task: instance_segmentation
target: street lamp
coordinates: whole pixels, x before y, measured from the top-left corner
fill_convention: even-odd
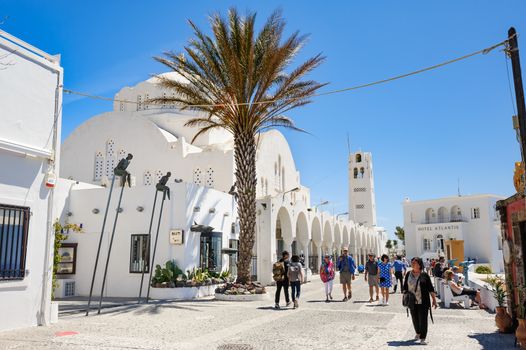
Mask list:
[[[283,202],[285,198],[285,194],[293,192],[296,192],[300,190],[300,188],[298,187],[296,187],[292,189],[287,191],[283,192]]]
[[[336,216],[336,221],[338,221],[339,217],[339,216],[348,215],[349,213],[350,212],[346,212],[338,214]]]
[[[307,209],[308,211],[312,211],[312,209],[316,209],[321,206],[325,205],[329,203],[329,201],[323,201],[321,202],[316,205],[312,207]]]

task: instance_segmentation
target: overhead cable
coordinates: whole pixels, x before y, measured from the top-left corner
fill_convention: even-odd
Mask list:
[[[480,54],[485,55],[492,51],[496,48],[501,46],[505,46],[510,38],[507,39],[496,44],[480,50],[437,64],[424,68],[400,75],[364,84],[340,89],[317,93],[309,96],[309,98],[329,95],[351,91],[386,83],[415,75],[443,67],[447,65],[461,61]],[[124,100],[95,95],[68,89],[63,89],[64,93],[72,94],[90,98],[113,102],[117,102],[135,104],[139,104],[139,102],[135,101]],[[230,104],[228,106],[235,105],[240,106],[262,104],[270,104],[275,102],[278,100],[266,100],[264,101],[260,101],[240,103]],[[195,105],[181,105],[181,107],[224,107],[228,104],[197,104]],[[292,101],[303,98],[291,98],[284,100],[288,101]],[[141,104],[147,104],[147,101],[142,101]]]

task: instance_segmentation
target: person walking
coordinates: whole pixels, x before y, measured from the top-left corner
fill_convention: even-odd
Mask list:
[[[423,345],[427,344],[426,339],[428,331],[428,313],[431,309],[431,307],[437,308],[436,295],[430,277],[425,271],[424,263],[421,258],[416,257],[411,260],[412,271],[406,273],[403,286],[403,293],[413,293],[415,297],[414,307],[410,311],[411,317],[415,332],[415,339]]]
[[[375,258],[373,253],[369,253],[368,260],[365,265],[365,281],[367,281],[369,286],[369,293],[370,297],[369,302],[373,302],[373,294],[374,296],[373,288],[376,289],[376,301],[380,300],[379,299],[379,295],[378,272],[378,264]]]
[[[320,278],[324,284],[326,297],[326,303],[333,299],[332,295],[333,283],[335,276],[334,264],[332,262],[329,255],[326,254],[320,267]]]
[[[287,276],[291,287],[292,301],[295,309],[299,307],[299,300],[300,296],[301,284],[304,279],[303,267],[301,263],[300,264],[300,259],[298,255],[292,255],[290,264],[289,264]]]
[[[402,260],[400,255],[399,255],[395,257],[397,258],[396,259],[393,264],[394,275],[395,277],[394,290],[395,294],[397,290],[397,285],[400,284],[400,291],[402,294],[402,285],[404,276],[406,272],[406,267]]]
[[[378,305],[388,305],[389,295],[389,290],[391,286],[391,278],[392,270],[388,255],[384,253],[381,257],[381,262],[378,263],[378,267],[379,285],[382,295],[382,302]]]
[[[278,262],[274,263],[273,268],[273,278],[276,282],[275,305],[275,309],[281,309],[279,304],[280,300],[281,289],[283,289],[285,297],[287,308],[291,304],[289,296],[289,281],[288,277],[289,259],[289,253],[286,251],[282,251],[282,258]]]
[[[356,269],[356,266],[353,258],[348,255],[348,248],[344,246],[343,251],[343,255],[340,256],[337,266],[340,273],[340,283],[342,284],[344,296],[343,301],[347,301],[352,298],[351,282],[354,278],[354,274]]]

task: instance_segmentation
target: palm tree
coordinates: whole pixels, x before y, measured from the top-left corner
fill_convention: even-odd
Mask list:
[[[195,135],[194,140],[200,135],[216,128],[225,129],[232,133],[234,141],[235,174],[238,198],[238,212],[240,223],[240,239],[238,269],[238,283],[250,282],[250,268],[255,237],[256,203],[256,135],[269,128],[282,127],[301,131],[284,113],[294,108],[308,104],[316,91],[324,85],[312,80],[304,80],[304,76],[321,64],[324,58],[319,54],[290,69],[291,62],[305,43],[307,37],[295,32],[283,40],[285,22],[279,11],[273,12],[257,35],[255,27],[256,13],[251,13],[241,17],[235,9],[230,9],[227,19],[218,14],[211,15],[210,22],[213,36],[206,35],[193,22],[189,21],[195,35],[180,54],[169,52],[155,59],[183,77],[186,81],[171,79],[167,76],[159,76],[161,87],[176,92],[175,97],[165,97],[151,100],[156,103],[178,103],[183,109],[201,112],[198,116],[188,122],[186,126],[198,126],[201,130]]]

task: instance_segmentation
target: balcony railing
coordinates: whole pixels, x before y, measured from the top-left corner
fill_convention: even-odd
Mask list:
[[[455,217],[448,219],[434,219],[426,220],[428,219],[415,223],[424,224],[435,224],[452,223],[463,222],[467,222],[469,221],[468,218],[467,218],[463,216],[457,216],[459,217]]]

